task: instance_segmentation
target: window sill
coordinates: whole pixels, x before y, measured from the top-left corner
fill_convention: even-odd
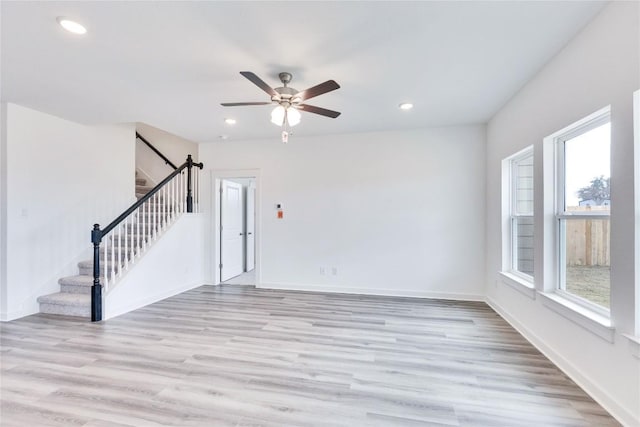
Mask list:
[[[624,334],[622,335],[627,338],[629,342],[629,347],[631,352],[636,358],[640,359],[640,336],[635,336]]]
[[[523,278],[508,272],[499,272],[501,279],[502,283],[506,284],[531,299],[536,299],[536,291],[533,282],[527,280]]]
[[[608,342],[613,343],[614,341],[615,329],[611,324],[610,318],[601,315],[593,312],[584,307],[566,299],[554,293],[539,293],[543,298],[543,302],[545,306],[582,327],[598,336]]]

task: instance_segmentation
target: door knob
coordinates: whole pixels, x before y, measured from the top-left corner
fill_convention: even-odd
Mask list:
[[[248,235],[252,235],[252,232],[249,232]]]

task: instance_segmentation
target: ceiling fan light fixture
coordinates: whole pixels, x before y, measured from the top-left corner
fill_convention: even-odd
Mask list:
[[[295,126],[300,123],[301,119],[301,114],[296,108],[290,107],[287,109],[287,121],[288,123],[291,127]]]
[[[271,122],[276,125],[279,126],[283,126],[285,117],[285,109],[283,106],[279,105],[272,111],[271,116]]]

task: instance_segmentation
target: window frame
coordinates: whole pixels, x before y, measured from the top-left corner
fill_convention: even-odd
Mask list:
[[[611,116],[610,107],[606,107],[554,134],[553,138],[555,159],[554,166],[554,222],[556,270],[553,292],[562,298],[599,315],[610,318],[611,314],[610,310],[587,299],[566,291],[566,222],[572,220],[590,220],[599,219],[611,221],[610,211],[595,211],[575,213],[566,209],[565,164],[565,143],[596,128],[611,122]]]
[[[503,239],[502,274],[503,282],[509,285],[516,283],[531,290],[534,290],[534,276],[523,272],[518,269],[518,247],[517,224],[518,218],[527,217],[535,218],[535,206],[532,206],[531,215],[526,215],[518,214],[517,207],[517,176],[515,167],[517,163],[529,158],[534,162],[534,147],[531,145],[507,157],[503,161],[502,176],[503,184]],[[534,252],[535,259],[535,248],[531,247]]]

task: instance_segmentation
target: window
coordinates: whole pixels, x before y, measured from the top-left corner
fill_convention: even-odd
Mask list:
[[[556,290],[560,295],[599,313],[608,315],[610,303],[610,151],[611,131],[609,110],[606,109],[568,128],[555,138],[556,148],[556,230],[558,270]]]
[[[505,193],[508,197],[508,221],[507,232],[508,238],[505,249],[505,265],[503,269],[529,282],[533,282],[534,252],[534,224],[533,163],[533,146],[528,148],[506,159],[505,172],[508,176],[508,189]]]

